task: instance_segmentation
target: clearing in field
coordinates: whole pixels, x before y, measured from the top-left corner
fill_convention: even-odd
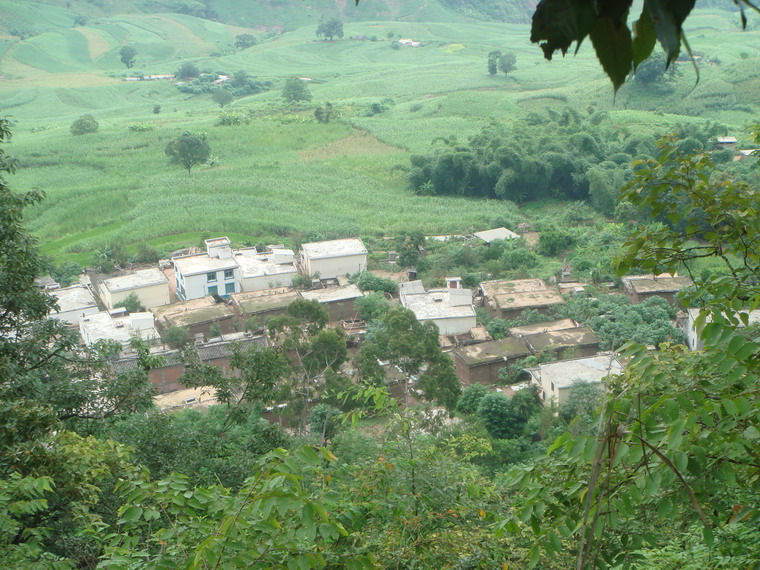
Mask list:
[[[356,129],[345,137],[327,145],[314,149],[305,150],[298,153],[300,158],[305,161],[322,160],[344,156],[364,156],[382,154],[390,154],[404,152],[404,150],[381,141],[369,132],[360,129]]]

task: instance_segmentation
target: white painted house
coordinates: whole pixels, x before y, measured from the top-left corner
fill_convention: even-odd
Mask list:
[[[157,268],[151,268],[133,272],[125,275],[114,277],[104,280],[99,289],[101,299],[108,309],[112,309],[130,295],[134,293],[140,301],[141,306],[147,309],[168,304],[170,303],[169,283],[167,278],[162,271]]]
[[[359,238],[349,238],[329,241],[306,243],[301,246],[301,262],[303,271],[308,275],[318,274],[321,279],[330,279],[366,270],[367,266],[367,249]]]
[[[441,335],[464,334],[476,326],[476,314],[472,302],[472,293],[471,289],[453,288],[425,290],[419,280],[400,284],[399,292],[402,305],[413,312],[419,322],[432,322],[437,326]]]
[[[212,295],[226,296],[234,293],[241,292],[240,281],[240,269],[232,250],[230,240],[226,237],[205,240],[207,250],[205,254],[188,255],[173,258],[176,283],[176,293],[180,300],[190,300]]]
[[[241,287],[243,292],[261,291],[278,287],[291,287],[294,278],[299,274],[294,262],[294,251],[287,249],[274,249],[270,252],[258,253],[256,248],[247,248],[234,251],[235,259],[240,269]]]
[[[81,285],[74,285],[69,287],[56,289],[49,291],[50,295],[56,298],[58,310],[50,313],[49,318],[54,318],[73,325],[78,324],[80,317],[93,314],[99,311],[97,304],[94,297],[89,289]]]
[[[535,368],[527,369],[531,376],[531,382],[537,385],[540,391],[542,401],[547,404],[553,400],[560,405],[566,401],[573,385],[577,382],[598,384],[608,377],[622,372],[623,368],[612,353],[590,357],[564,360],[541,364]]]

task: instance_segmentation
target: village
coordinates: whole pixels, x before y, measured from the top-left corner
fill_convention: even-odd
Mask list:
[[[350,278],[368,270],[368,250],[359,237],[302,244],[297,252],[278,244],[259,250],[255,247],[234,248],[227,237],[205,239],[205,250],[196,247],[181,251],[156,266],[123,270],[110,276],[88,271],[76,285],[61,288],[49,278],[37,281],[57,299],[58,311],[49,315],[78,329],[83,344],[90,346],[106,339],[122,345],[121,355],[112,364],[116,373],[136,368],[138,356],[130,341],[136,336],[149,344],[152,355],[162,356],[162,364],[147,373],[156,393],[156,404],[164,410],[215,403],[211,388],[188,388],[181,383],[186,366],[168,331],[180,330],[195,349],[200,361],[217,367],[229,375],[233,346],[273,346],[277,341],[265,333],[267,320],[287,313],[288,306],[298,299],[317,302],[325,309],[331,325],[342,329],[351,351],[360,346],[367,329],[355,302],[366,294]],[[384,293],[388,301],[412,311],[418,321],[434,323],[438,330],[440,350],[452,359],[461,387],[478,383],[513,395],[516,390],[533,384],[542,403],[563,404],[575,382],[598,383],[622,370],[624,364],[611,350],[602,350],[596,331],[569,318],[553,319],[552,312],[572,295],[589,295],[587,283],[574,279],[566,270],[552,284],[537,278],[482,281],[476,289],[463,287],[461,277],[447,277],[443,288],[426,288],[412,267],[393,275],[398,282],[398,294]],[[677,292],[693,284],[689,277],[664,274],[625,276],[618,294],[627,296],[631,303],[639,303],[658,296],[675,306]],[[544,315],[546,321],[508,328],[506,338],[494,339],[479,321],[475,308],[482,308],[492,317],[515,321],[528,310]],[[518,239],[519,235],[504,227],[462,236],[430,236],[427,240],[468,239],[484,247],[499,240]],[[700,310],[690,307],[679,312],[676,324],[682,329],[689,350],[701,349],[696,322]],[[414,402],[416,378],[392,373],[386,375],[392,393],[400,399],[409,392]],[[522,370],[520,383],[505,382],[504,371],[522,364],[527,357],[535,357],[533,365]],[[269,420],[283,422],[282,414],[269,413]],[[750,314],[750,324],[760,320],[760,310]],[[385,266],[393,264],[397,254],[390,251]],[[141,310],[127,311],[130,298]],[[343,372],[351,376],[351,363],[345,363]]]

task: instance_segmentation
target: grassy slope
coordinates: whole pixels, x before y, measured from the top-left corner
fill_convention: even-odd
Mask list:
[[[509,213],[509,204],[410,196],[395,165],[408,164],[408,153],[425,151],[435,136],[468,137],[492,117],[507,118],[522,112],[569,103],[581,109],[592,103],[610,110],[613,121],[659,131],[677,118],[623,109],[647,100],[633,88],[614,99],[588,45],[572,60],[544,61],[529,41],[526,26],[455,22],[406,22],[370,21],[345,24],[346,35],[376,36],[384,41],[315,41],[315,22],[236,53],[228,48],[240,29],[173,13],[99,17],[82,28],[58,27],[10,47],[1,60],[0,71],[16,78],[0,82],[0,109],[18,120],[12,150],[22,165],[12,183],[17,189],[44,187],[49,199],[30,213],[29,225],[45,244],[44,250],[57,257],[87,261],[93,248],[117,237],[133,243],[142,239],[166,248],[194,242],[203,234],[227,233],[253,241],[281,240],[296,231],[314,232],[313,237],[355,234],[372,235],[415,228],[431,232],[464,231]],[[369,130],[377,139],[360,136],[347,124],[318,125],[311,118],[311,110],[283,111],[277,90],[236,101],[233,109],[254,111],[256,120],[249,126],[226,128],[212,126],[217,110],[208,96],[183,96],[169,82],[122,82],[118,47],[132,41],[139,51],[137,67],[147,73],[171,72],[187,60],[209,69],[232,72],[241,69],[279,84],[288,75],[309,76],[322,82],[310,84],[315,103],[332,100],[351,124]],[[758,55],[743,59],[741,53],[760,33],[717,35],[733,23],[732,15],[708,12],[693,19],[699,29],[691,34],[693,46],[737,69],[738,83],[728,83],[721,68],[703,67],[702,85],[726,85],[757,110],[757,92],[751,92]],[[187,173],[166,163],[164,144],[185,130],[206,131],[219,166]],[[516,52],[519,68],[509,77],[489,77],[485,72],[485,55],[496,47]],[[73,118],[91,111],[101,123],[98,134],[72,138],[67,129]],[[389,49],[388,32],[426,42],[425,48]],[[685,70],[675,95],[683,100],[703,95]],[[752,114],[721,110],[712,116],[741,126]],[[389,98],[389,111],[373,117],[363,116],[368,105]],[[151,122],[157,129],[147,133],[128,132],[127,125],[136,122]],[[47,20],[63,17],[57,7]],[[151,113],[155,104],[163,106],[161,115]],[[209,53],[226,51],[228,55],[211,58]]]

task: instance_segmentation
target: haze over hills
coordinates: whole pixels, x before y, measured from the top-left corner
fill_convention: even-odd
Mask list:
[[[427,153],[435,139],[456,137],[463,142],[493,119],[508,121],[570,108],[597,119],[623,137],[660,135],[677,123],[717,121],[742,137],[744,125],[757,117],[760,80],[757,31],[737,32],[737,14],[713,8],[696,11],[689,20],[692,47],[704,55],[698,86],[690,63],[680,63],[664,90],[645,88],[633,81],[614,96],[587,44],[572,61],[547,62],[530,42],[527,24],[496,22],[486,8],[495,4],[428,1],[337,3],[331,1],[217,2],[15,2],[0,0],[0,111],[15,119],[13,152],[21,162],[15,185],[45,189],[49,198],[29,212],[28,223],[53,258],[87,264],[94,249],[117,239],[133,247],[143,241],[161,249],[195,243],[202,235],[227,233],[241,241],[278,240],[307,231],[317,238],[361,233],[376,235],[414,229],[438,233],[481,228],[506,215],[518,219],[525,214],[507,202],[413,195],[401,170],[408,166],[411,153]],[[178,89],[171,81],[125,81],[130,76],[172,74],[187,62],[206,72],[231,76],[241,70],[270,88],[237,98],[223,109],[252,119],[234,127],[216,126],[221,111],[208,90],[196,94]],[[215,162],[188,175],[167,162],[163,147],[184,131],[206,132]],[[306,77],[313,101],[284,105],[280,93],[286,77]],[[517,63],[512,73],[489,76],[486,55],[495,48],[515,54]],[[344,16],[344,36],[328,42],[314,35],[321,17]],[[73,138],[68,129],[73,120],[89,112],[101,123],[96,134]],[[329,100],[338,112],[337,120],[324,125],[314,121],[314,109]],[[119,59],[122,46],[135,47],[135,65],[128,70]],[[251,33],[259,42],[248,49],[235,49],[235,39]],[[421,48],[393,45],[400,37],[422,42]],[[518,2],[519,11],[518,21],[531,11]]]

